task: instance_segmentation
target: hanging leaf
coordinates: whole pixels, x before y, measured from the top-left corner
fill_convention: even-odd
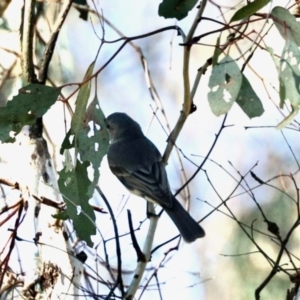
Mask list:
[[[262,105],[261,101],[253,89],[250,83],[247,78],[243,75],[242,76],[242,83],[240,91],[238,96],[236,100],[236,102],[241,108],[244,112],[249,118],[257,117],[262,115],[264,111],[263,105]]]
[[[300,62],[300,52],[298,47],[294,39],[287,40],[281,56],[280,60],[275,56],[271,48],[267,48],[271,55],[278,71],[279,81],[280,108],[283,108],[287,100],[288,100],[291,105],[291,111],[288,116],[277,125],[276,129],[282,129],[288,125],[293,121],[297,114],[299,110],[300,104],[300,92],[299,88],[300,82],[300,72],[298,67]]]
[[[109,139],[105,124],[105,117],[101,109],[96,94],[95,97],[88,107],[88,101],[90,96],[91,86],[90,80],[89,82],[84,83],[79,92],[76,102],[76,108],[71,123],[71,127],[66,136],[62,144],[61,150],[61,154],[67,149],[75,148],[76,155],[80,155],[80,160],[92,163],[94,171],[94,184],[98,183],[99,175],[99,167],[103,158],[107,151]],[[84,77],[84,81],[91,77],[95,61],[89,67]]]
[[[213,69],[209,81],[210,92],[208,94],[208,99],[212,112],[217,116],[227,113],[230,109],[235,101],[240,91],[241,86],[242,82],[242,75],[237,64],[233,59],[226,55]]]
[[[85,83],[81,86],[76,102],[76,108],[71,123],[71,127],[64,140],[61,147],[61,153],[65,152],[67,160],[63,170],[60,173],[59,184],[60,190],[67,204],[67,214],[73,221],[75,229],[79,237],[90,245],[92,244],[90,236],[95,234],[95,227],[93,223],[95,219],[94,211],[87,201],[92,197],[95,187],[99,179],[99,168],[102,160],[107,151],[109,140],[105,124],[105,118],[96,95],[88,107],[91,89],[91,84],[89,79],[92,75],[95,61],[89,67],[84,78]],[[69,156],[69,149],[75,148],[75,168],[72,169],[72,161]],[[93,181],[89,180],[87,174],[87,168],[93,166]],[[78,214],[78,206],[82,212]]]
[[[87,243],[90,247],[94,246],[91,240],[91,235],[96,235],[95,218],[95,214],[92,207],[90,206],[88,201],[92,198],[93,192],[89,187],[91,186],[91,182],[88,178],[87,167],[88,169],[89,163],[87,162],[82,163],[77,160],[75,169],[69,171],[65,168],[59,172],[59,178],[58,183],[60,191],[64,199],[67,204],[67,208],[66,212],[69,217],[73,222],[74,227],[79,238]]]
[[[97,95],[90,104],[87,110],[83,126],[78,133],[78,139],[80,142],[80,157],[82,161],[87,161],[92,163],[94,171],[93,182],[97,184],[99,177],[99,169],[102,159],[106,155],[109,142],[109,137],[107,129],[106,131],[105,117],[100,107]]]
[[[167,18],[176,18],[177,20],[181,20],[187,16],[189,11],[196,5],[197,1],[198,0],[163,0],[163,1],[159,6],[158,15]]]
[[[245,6],[238,10],[233,16],[230,21],[230,23],[232,22],[241,20],[246,19],[248,18],[261,9],[265,6],[271,1],[269,0],[254,0],[254,1],[249,3]]]
[[[296,45],[300,46],[300,26],[299,22],[297,22],[296,18],[286,9],[282,7],[274,7],[271,13],[271,16],[276,27],[283,38],[287,41],[293,41]]]
[[[300,83],[300,73],[299,69],[300,57],[300,52],[298,46],[292,41],[287,41],[282,54],[280,62],[279,76],[280,86],[280,108],[282,108],[287,100],[289,100],[292,109],[290,114],[282,121],[278,124],[277,129],[281,129],[288,125],[293,121],[299,110],[300,104],[300,93],[299,89]]]

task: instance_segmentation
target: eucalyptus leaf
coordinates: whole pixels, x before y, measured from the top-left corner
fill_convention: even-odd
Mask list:
[[[265,6],[271,1],[269,0],[255,0],[251,2],[250,2],[245,6],[238,10],[233,16],[230,21],[231,22],[237,21],[249,18],[251,16]]]
[[[287,9],[278,6],[273,8],[271,12],[271,16],[276,27],[281,35],[286,41],[290,41],[294,42],[297,46],[300,46],[300,26],[299,21],[298,23],[296,19]]]
[[[58,183],[60,191],[67,205],[66,213],[73,222],[74,227],[79,238],[87,243],[90,247],[94,246],[91,240],[91,235],[96,235],[95,218],[95,214],[93,208],[89,204],[89,199],[91,199],[93,194],[90,188],[91,184],[92,184],[88,177],[87,169],[89,165],[88,161],[81,163],[81,162],[77,160],[75,169],[70,171],[65,168],[59,172],[59,178]]]
[[[20,89],[18,95],[14,96],[12,100],[8,101],[5,107],[0,107],[0,139],[3,143],[6,142],[15,142],[15,137],[25,125],[32,125],[36,119],[42,117],[48,110],[57,100],[60,93],[60,89],[42,85],[38,84],[30,84]]]
[[[243,75],[242,80],[242,84],[238,97],[237,96],[236,102],[241,108],[244,112],[249,118],[257,117],[262,115],[264,111],[264,109],[260,99],[255,92],[247,78]]]
[[[189,11],[195,6],[198,1],[196,0],[163,0],[161,4],[159,6],[158,15],[167,18],[176,18],[177,20],[181,20],[187,16]]]
[[[211,89],[208,95],[208,100],[212,111],[217,117],[228,112],[232,106],[236,99],[239,94],[242,83],[242,74],[236,62],[230,57],[226,56],[216,65],[213,68],[209,81],[209,88]]]

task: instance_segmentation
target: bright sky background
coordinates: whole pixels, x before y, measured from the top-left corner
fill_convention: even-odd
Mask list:
[[[275,126],[283,119],[273,103],[278,104],[278,84],[276,70],[269,54],[265,51],[258,50],[249,64],[265,81],[267,89],[271,96],[270,100],[259,77],[248,69],[245,74],[262,101],[265,111],[262,117],[250,120],[235,103],[229,114],[225,124],[234,126],[224,129],[210,158],[221,165],[238,179],[238,175],[228,162],[244,175],[259,160],[255,173],[263,178],[269,178],[280,173],[293,173],[297,167],[285,142],[280,131],[260,128],[245,130],[244,126]],[[220,254],[233,254],[231,245],[238,242],[235,238],[239,229],[236,223],[219,212],[215,212],[200,224],[206,229],[206,237],[190,245],[181,244],[180,250],[169,257],[170,259],[158,273],[164,299],[247,299],[242,297],[248,287],[240,286],[239,278],[243,275],[234,269],[235,258],[221,256]],[[165,149],[167,136],[157,120],[153,119],[152,108],[156,108],[147,89],[139,56],[133,48],[127,45],[98,78],[98,96],[101,108],[106,115],[118,111],[127,113],[139,123],[147,135],[157,146],[162,153]],[[183,97],[182,80],[182,47],[178,45],[183,41],[174,31],[167,31],[158,35],[135,41],[135,44],[141,48],[147,60],[154,83],[160,97],[170,125],[173,129],[180,112]],[[93,61],[100,42],[94,31],[101,37],[101,27],[95,18],[92,24],[78,19],[77,11],[73,9],[67,19],[67,25],[61,30],[55,55],[61,60],[61,69],[52,71],[50,76],[58,84],[81,81],[89,64]],[[210,148],[224,118],[212,115],[207,100],[210,67],[199,85],[195,99],[197,111],[191,115],[177,141],[177,145],[187,157],[197,164],[201,164],[202,158],[191,155],[205,156]],[[112,0],[96,2],[98,9],[102,11],[104,16],[128,37],[143,34],[164,27],[176,24],[173,20],[167,20],[157,15],[157,9],[160,1],[127,1]],[[105,159],[100,170],[101,174],[100,185],[116,213],[121,232],[128,232],[126,209],[130,209],[136,226],[145,218],[145,202],[141,199],[130,195],[110,172]],[[207,182],[204,172],[200,172],[190,185],[191,203],[191,215],[198,220],[204,218],[212,208],[198,199],[205,200],[215,207],[220,201]],[[60,144],[64,136],[64,117],[61,103],[57,103],[51,109],[44,119],[48,131],[56,151],[56,163],[60,169],[62,158],[58,155]],[[213,183],[224,199],[232,192],[237,183],[216,165],[208,161],[204,167]],[[190,67],[191,85],[197,71],[212,55],[217,36],[213,35],[201,41],[210,46],[194,46]],[[165,214],[160,219],[154,246],[158,245],[169,237],[177,234],[176,228]],[[173,154],[167,167],[170,184],[174,192],[182,186],[177,156]],[[124,239],[122,249],[124,269],[133,271],[137,261],[132,250],[130,239]],[[254,207],[253,202],[249,197],[242,196],[232,200],[235,212],[243,214]],[[265,39],[266,43],[280,56],[283,44],[283,40],[273,28]],[[120,44],[104,44],[96,68],[100,68],[114,52]],[[97,223],[106,237],[113,233],[109,216],[101,216]],[[259,259],[254,260],[261,268],[261,273],[253,275],[254,286],[258,286],[268,273]],[[296,132],[285,130],[284,132],[292,148],[296,153],[299,148]],[[153,256],[149,268],[158,266],[164,254],[173,244],[169,244]],[[203,15],[223,22],[222,17],[215,7],[209,4]],[[186,34],[196,12],[192,11],[187,18],[177,23]],[[211,22],[202,21],[196,35],[218,28]],[[105,24],[105,40],[110,41],[119,37]],[[143,295],[143,299],[159,299],[154,282],[154,288]],[[183,158],[183,164],[189,178],[195,171],[195,167]],[[147,230],[146,221],[137,235],[142,245]],[[257,190],[256,195],[260,201],[269,200],[262,190]],[[218,1],[225,6],[241,3],[238,1]],[[252,45],[248,42],[241,43],[243,52]],[[241,55],[234,49],[229,54],[235,59]],[[165,121],[159,111],[158,117],[165,128]],[[283,1],[273,1],[272,6],[283,5]],[[224,15],[228,21],[233,12],[229,11]],[[262,28],[258,25],[249,25],[258,31]],[[111,246],[112,258],[114,251],[114,242]],[[263,11],[268,12],[271,7],[267,6]],[[249,180],[252,187],[256,185],[254,181]],[[69,87],[63,91],[68,95]],[[254,250],[244,248],[244,252]],[[95,238],[95,242],[99,242],[99,238]],[[125,209],[123,206],[128,198]]]

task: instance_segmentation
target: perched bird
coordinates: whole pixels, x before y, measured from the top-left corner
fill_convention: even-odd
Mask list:
[[[112,172],[130,192],[144,198],[149,201],[159,205],[164,209],[177,227],[185,242],[192,242],[201,237],[205,236],[204,230],[189,214],[172,194],[169,185],[165,167],[162,161],[162,157],[155,145],[144,135],[139,124],[132,119],[125,113],[114,113],[107,117],[106,122],[110,138],[110,145],[108,149],[107,155],[109,166]]]

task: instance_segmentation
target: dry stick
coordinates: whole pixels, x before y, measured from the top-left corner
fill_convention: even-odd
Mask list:
[[[181,191],[181,190],[185,188],[185,186],[189,184],[196,176],[202,168],[205,163],[209,157],[211,153],[215,147],[216,144],[223,129],[227,127],[225,124],[227,116],[227,114],[225,114],[220,128],[218,132],[215,136],[214,142],[213,143],[203,161],[191,177],[186,182],[175,194],[174,196],[178,195]],[[163,243],[159,245],[153,249],[152,253],[157,250],[164,245],[167,244],[177,238],[179,235],[176,236]],[[202,221],[209,216],[212,212],[211,213],[207,215],[198,222],[200,222]],[[164,210],[160,210],[162,211],[158,214],[161,215],[163,211]],[[220,206],[222,205],[221,203]]]
[[[0,267],[1,272],[0,273],[0,287],[2,286],[3,282],[4,276],[6,273],[8,266],[8,264],[10,257],[15,245],[15,241],[17,236],[17,231],[19,226],[22,221],[21,218],[23,210],[24,204],[24,203],[22,200],[18,209],[18,215],[15,222],[15,226],[13,230],[12,231],[11,241],[9,249],[7,254],[3,262],[1,262]]]
[[[267,277],[262,283],[255,291],[255,299],[258,300],[260,299],[260,293],[271,280],[277,273],[279,266],[280,261],[283,254],[286,246],[292,233],[293,233],[294,229],[299,226],[299,216],[298,218],[294,224],[289,231],[286,237],[281,243],[281,248],[278,254],[277,258],[271,271]]]
[[[249,234],[244,230],[242,225],[241,227],[248,237],[249,237],[259,250],[260,253],[264,255],[266,259],[270,262],[272,262],[273,266],[271,272],[261,285],[257,288],[255,292],[255,296],[257,300],[261,298],[260,297],[259,295],[262,290],[276,274],[278,271],[278,269],[281,269],[279,265],[283,252],[286,251],[286,246],[288,242],[289,238],[293,231],[299,224],[299,215],[298,218],[295,223],[290,230],[286,237],[284,241],[280,240],[281,244],[281,248],[277,257],[276,261],[271,260],[262,250],[255,242],[253,238],[249,236]],[[237,221],[239,225],[241,225],[239,221],[235,220]],[[228,208],[226,204],[227,203],[224,203],[227,208]],[[244,179],[244,176],[241,178]]]
[[[221,202],[221,204],[216,207],[221,207],[219,206],[224,205],[226,207],[230,214],[240,227],[246,235],[252,242],[260,252],[268,261],[274,265],[275,263],[263,250],[254,239],[252,235],[250,235],[244,227],[242,222],[241,222],[236,218],[234,214],[228,206],[227,203],[227,201],[231,199],[233,194],[237,189],[240,185],[246,175],[251,172],[251,170],[255,167],[254,165],[243,177],[241,174],[241,178],[239,182],[238,181],[236,186],[227,198],[224,201],[222,198],[218,193],[215,188],[212,184],[208,177],[208,180],[209,182],[219,198],[220,198]]]
[[[130,234],[132,242],[133,248],[135,249],[137,256],[137,261],[146,261],[146,258],[144,254],[140,248],[134,232],[134,228],[133,227],[131,214],[130,210],[127,210],[128,221],[130,232]]]
[[[60,13],[54,26],[53,32],[49,41],[47,44],[44,54],[44,55],[41,61],[41,65],[39,73],[39,81],[44,84],[46,82],[48,70],[49,65],[52,58],[57,39],[62,26],[70,9],[72,4],[72,0],[67,0],[64,4]]]
[[[153,277],[157,278],[158,271],[163,265],[163,264],[167,258],[168,255],[173,251],[177,251],[178,249],[177,245],[176,247],[171,248],[165,252],[163,258],[161,260],[154,269],[152,273],[149,277],[145,285],[144,286],[142,291],[139,297],[139,300],[141,300],[144,292],[145,292],[147,287],[150,285],[150,281],[151,281]],[[152,250],[151,254],[155,251],[153,250]]]
[[[169,26],[162,28],[148,33],[136,36],[130,37],[119,38],[119,39],[111,41],[104,41],[107,43],[115,43],[120,41],[124,41],[121,45],[111,57],[92,75],[88,78],[82,82],[78,83],[66,84],[59,87],[63,88],[67,86],[77,85],[78,87],[62,102],[65,102],[75,94],[80,89],[82,85],[89,81],[93,78],[97,76],[107,67],[128,43],[130,43],[130,41],[145,38],[150,36],[155,35],[161,32],[163,32],[167,30],[177,30],[182,35],[182,31],[180,27],[176,26]]]
[[[109,211],[110,215],[112,219],[115,235],[116,243],[116,251],[117,257],[118,269],[117,280],[114,286],[111,290],[109,294],[107,295],[106,299],[110,299],[110,298],[114,292],[114,291],[118,285],[120,286],[120,290],[123,297],[124,295],[124,289],[122,277],[122,268],[121,251],[119,238],[118,229],[115,217],[110,205],[107,199],[98,185],[95,188],[104,201]]]

